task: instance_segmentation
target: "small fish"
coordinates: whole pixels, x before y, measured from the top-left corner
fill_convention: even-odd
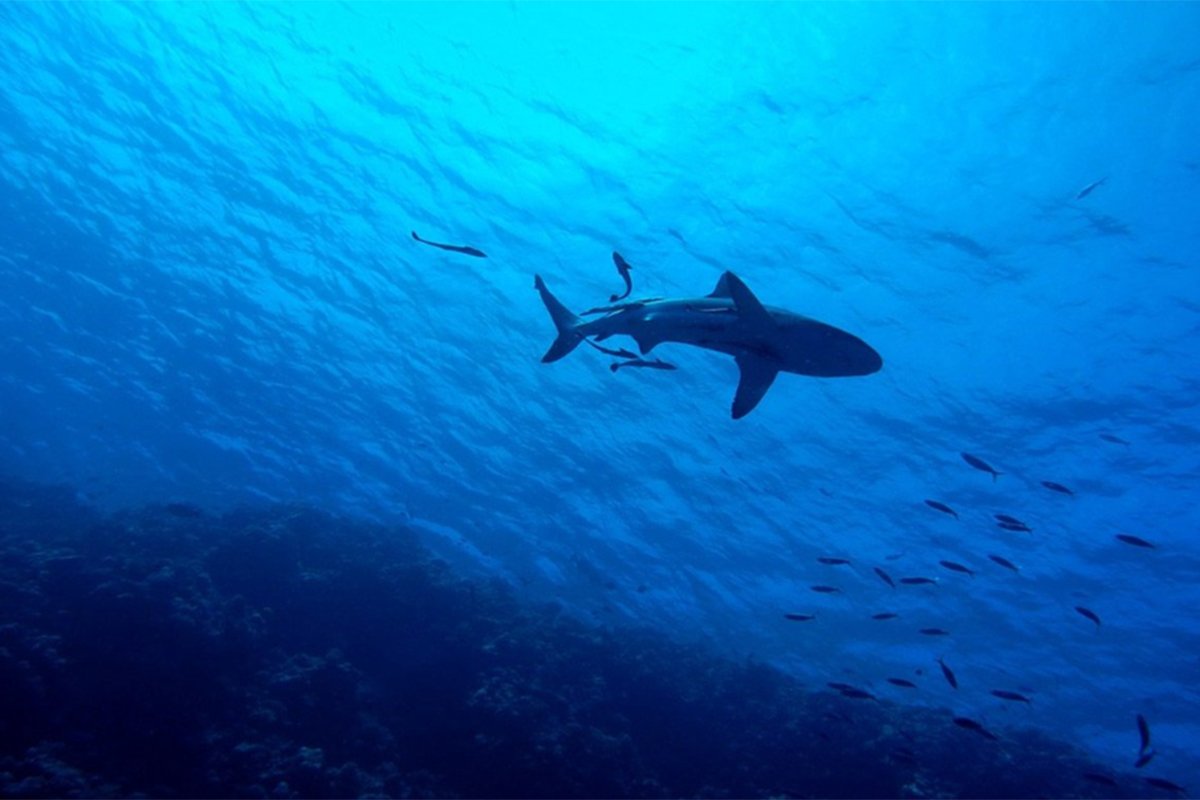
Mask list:
[[[422,239],[415,231],[411,231],[411,235],[414,240],[434,247],[475,257],[483,258],[487,257],[485,253],[473,247],[452,245],[439,243]]]
[[[947,666],[942,658],[938,658],[937,661],[945,678],[952,688],[958,690],[958,683],[954,672]]]
[[[815,620],[816,615],[793,613],[785,613],[784,618],[792,621],[805,622]]]
[[[1098,627],[1102,625],[1101,620],[1095,612],[1083,606],[1076,606],[1075,609],[1079,614],[1092,621]]]
[[[876,700],[877,698],[872,694],[864,690],[853,687],[840,689],[840,693],[844,696],[853,699],[861,699]]]
[[[911,681],[901,678],[891,678],[887,678],[887,682],[899,687],[917,689],[917,685]]]
[[[828,682],[827,685],[830,688],[838,691],[853,690],[857,688],[850,684],[839,682]]]
[[[1042,486],[1052,491],[1073,496],[1074,492],[1067,487],[1059,483],[1051,481],[1041,481]]]
[[[1113,778],[1102,774],[1089,772],[1085,772],[1082,776],[1083,778],[1092,782],[1111,787],[1119,786]]]
[[[1149,777],[1144,779],[1146,783],[1157,788],[1172,792],[1183,793],[1187,790],[1185,788],[1165,779],[1153,777]]]
[[[810,587],[813,592],[821,593],[825,594],[838,593],[842,590],[836,587],[824,585],[814,585]]]
[[[848,559],[833,557],[820,557],[816,560],[823,564],[830,565],[847,565],[851,563]]]
[[[907,585],[934,585],[938,582],[934,579],[926,577],[905,577],[900,579],[900,583]]]
[[[998,472],[986,462],[978,457],[963,451],[960,455],[967,464],[978,470],[991,474],[994,482],[1002,473]]]
[[[1141,713],[1136,715],[1136,722],[1139,733],[1140,741],[1140,745],[1139,752],[1143,753],[1147,751],[1151,744],[1151,734],[1148,724]]]
[[[1012,562],[1001,556],[989,554],[988,558],[997,564],[1005,568],[1019,573],[1019,568],[1014,564]]]
[[[1145,548],[1155,548],[1156,546],[1148,541],[1136,536],[1128,534],[1118,534],[1114,537],[1122,542],[1135,546]]]
[[[1105,176],[1084,186],[1077,194],[1075,200],[1082,200],[1090,194],[1096,189],[1105,184],[1108,178],[1109,177]]]
[[[678,368],[674,365],[657,358],[653,360],[648,360],[636,357],[622,362],[614,362],[610,364],[610,370],[615,373],[622,367],[633,367],[646,368],[669,371],[673,371]]]
[[[970,718],[962,717],[956,717],[952,720],[957,726],[980,734],[991,740],[998,740],[998,737],[989,731],[979,722]]]
[[[888,573],[879,567],[875,567],[874,571],[877,576],[890,587],[895,588],[895,583]]]
[[[1010,531],[1031,533],[1032,529],[1026,525],[1022,524],[1016,524],[1001,522],[997,525],[1002,529]]]
[[[620,358],[629,359],[635,359],[639,358],[637,354],[630,351],[624,348],[620,348],[614,349],[605,347],[590,339],[582,340],[594,348],[608,355]]]
[[[1128,447],[1131,443],[1118,436],[1112,434],[1102,433],[1098,438],[1110,443],[1123,445]]]
[[[610,303],[622,300],[628,297],[632,290],[632,281],[630,271],[632,268],[628,263],[617,251],[612,252],[612,258],[617,270],[625,285],[625,292],[620,295],[610,295]]]
[[[995,513],[994,518],[1000,523],[1023,527],[1028,529],[1029,527],[1026,523],[1010,515],[1001,513]]]
[[[974,578],[975,572],[969,568],[959,563],[945,560],[940,560],[939,564],[948,570],[966,574]]]
[[[925,504],[934,509],[941,512],[952,516],[958,520],[958,516],[957,512],[947,505],[941,502],[935,500],[925,499]]]
[[[1031,705],[1031,700],[1026,696],[1016,692],[1005,690],[991,690],[991,694],[996,697],[1002,699],[1015,702],[1023,702]]]
[[[1150,750],[1150,751],[1141,753],[1135,762],[1134,767],[1139,769],[1144,767],[1149,764],[1156,754],[1156,751]]]
[[[897,618],[898,614],[890,612],[883,612],[872,615],[872,619],[877,620],[888,620]]]
[[[949,631],[939,628],[921,628],[918,633],[930,636],[942,636],[949,635]]]

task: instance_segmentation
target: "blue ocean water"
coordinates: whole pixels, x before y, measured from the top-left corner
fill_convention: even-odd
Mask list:
[[[34,482],[72,485],[86,502],[110,511],[175,500],[212,510],[297,502],[344,516],[407,524],[458,571],[494,575],[600,625],[634,623],[771,663],[815,686],[841,679],[905,703],[950,709],[995,727],[1035,727],[1124,770],[1138,757],[1137,713],[1153,721],[1156,775],[1200,787],[1198,412],[1200,300],[1200,5],[1192,4],[5,4],[0,13],[0,472]],[[817,318],[861,336],[884,356],[880,374],[831,380],[782,375],[752,415],[729,419],[738,367],[721,354],[668,343],[653,351],[678,371],[609,370],[610,359],[585,347],[551,366],[538,363],[555,330],[531,284],[539,272],[566,306],[581,312],[621,290],[612,251],[633,264],[634,296],[703,296],[731,269],[766,303]],[[939,656],[970,681],[958,691],[932,678],[917,695],[887,686],[887,675],[937,677]],[[483,260],[413,242],[409,232],[487,251]],[[887,587],[873,572],[937,578],[937,585]],[[960,452],[977,454],[1004,474],[997,481],[963,463]],[[1032,533],[999,530],[996,512],[1028,521]],[[1005,703],[989,689],[1023,691],[1033,703]],[[926,498],[952,505],[959,519],[926,507]],[[788,623],[783,613],[817,614],[811,624]],[[941,560],[968,565],[975,577],[944,569]],[[1129,546],[1117,534],[1140,536],[1155,548]]]

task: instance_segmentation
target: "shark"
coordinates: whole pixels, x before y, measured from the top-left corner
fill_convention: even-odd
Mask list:
[[[616,335],[631,336],[644,356],[664,341],[690,345],[732,356],[741,373],[730,411],[733,419],[741,419],[756,408],[781,372],[822,378],[864,376],[881,371],[884,360],[870,345],[849,332],[788,310],[764,305],[738,276],[726,270],[708,295],[691,298],[635,300],[592,309],[584,314],[601,315],[591,320],[571,312],[549,289],[539,274],[533,282],[556,328],[556,337],[541,359],[544,364],[559,361],[586,340],[602,341]]]

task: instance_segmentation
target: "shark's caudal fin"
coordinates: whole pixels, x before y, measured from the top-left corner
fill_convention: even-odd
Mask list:
[[[549,291],[540,275],[535,275],[535,285],[557,329],[557,337],[541,359],[543,363],[549,363],[564,358],[585,339],[575,330],[584,321],[569,310]]]

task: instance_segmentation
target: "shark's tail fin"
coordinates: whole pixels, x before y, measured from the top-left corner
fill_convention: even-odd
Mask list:
[[[582,323],[582,319],[570,311],[549,291],[540,275],[535,275],[535,285],[557,329],[557,337],[541,359],[544,364],[562,359],[578,346],[585,338],[576,330]]]

